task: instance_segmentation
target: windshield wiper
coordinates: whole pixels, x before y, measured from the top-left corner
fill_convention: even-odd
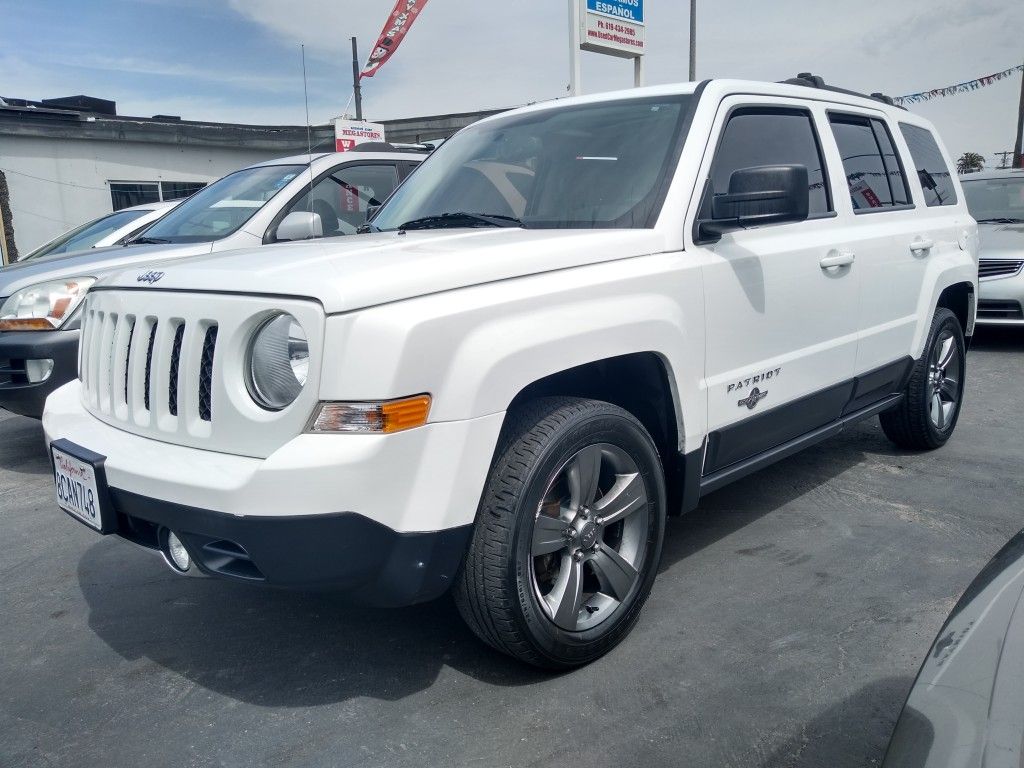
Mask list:
[[[437,215],[426,216],[408,221],[398,227],[398,230],[444,228],[469,226],[522,227],[522,221],[514,217],[497,214],[490,214],[463,212],[452,212]]]
[[[125,246],[140,244],[167,244],[171,242],[170,240],[157,238],[146,237],[142,236],[125,242]]]
[[[992,223],[1001,224],[1024,223],[1024,219],[1013,217],[995,217],[993,218],[987,218],[977,219],[977,223]]]

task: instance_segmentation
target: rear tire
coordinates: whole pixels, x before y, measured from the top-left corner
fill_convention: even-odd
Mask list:
[[[635,623],[656,576],[665,528],[665,480],[655,444],[640,422],[625,410],[601,401],[560,397],[537,399],[509,413],[481,501],[469,551],[454,585],[454,599],[466,623],[479,637],[494,648],[533,665],[551,669],[564,669],[586,664],[607,652],[626,636]]]
[[[962,329],[956,315],[948,309],[939,307],[934,315],[922,357],[915,362],[902,402],[896,407],[879,415],[882,430],[890,440],[900,447],[920,450],[935,449],[945,444],[954,431],[960,413],[966,369],[966,350]]]

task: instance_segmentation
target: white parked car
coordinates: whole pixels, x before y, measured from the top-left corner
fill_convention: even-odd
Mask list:
[[[614,646],[633,627],[657,573],[667,515],[693,510],[703,495],[877,413],[887,434],[903,447],[935,448],[948,441],[958,418],[977,292],[977,232],[954,177],[955,200],[926,197],[905,134],[923,130],[948,169],[950,161],[928,121],[883,102],[804,79],[793,85],[724,80],[655,87],[534,105],[477,122],[442,145],[381,208],[366,237],[264,248],[127,271],[92,288],[85,303],[80,380],[51,395],[42,421],[54,457],[58,504],[85,525],[160,551],[174,570],[268,585],[345,587],[362,599],[385,604],[413,604],[452,589],[466,623],[488,644],[535,665],[563,668],[588,662]]]
[[[179,204],[181,200],[148,203],[121,209],[94,219],[59,236],[21,257],[18,262],[40,259],[45,256],[56,257],[83,250],[118,245],[122,245]]]
[[[980,246],[980,293],[978,305],[978,322],[987,325],[1009,325],[1024,326],[1024,168],[978,172],[960,177],[969,209],[979,224]]]
[[[233,172],[200,190],[125,244],[132,247],[97,248],[51,257],[28,259],[0,269],[0,408],[39,419],[48,394],[77,376],[80,309],[87,289],[101,276],[134,264],[151,263],[260,245],[352,234],[426,155],[388,151],[352,151],[276,159]]]

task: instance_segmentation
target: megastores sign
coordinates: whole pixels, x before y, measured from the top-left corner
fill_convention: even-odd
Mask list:
[[[645,43],[644,0],[581,0],[581,47],[585,50],[628,58],[634,58],[644,54]]]

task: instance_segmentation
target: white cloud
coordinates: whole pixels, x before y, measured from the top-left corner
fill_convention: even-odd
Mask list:
[[[880,90],[894,95],[946,85],[1020,63],[1019,31],[1024,21],[1024,7],[1016,0],[904,0],[899,3],[845,4],[784,0],[769,3],[735,0],[698,5],[698,77],[729,76],[773,80],[812,70],[838,85],[870,92]],[[538,0],[505,3],[432,0],[396,55],[374,79],[364,80],[364,103],[369,117],[391,118],[508,106],[563,95],[568,76],[566,3]],[[337,62],[339,109],[350,91],[348,37],[358,35],[364,56],[393,5],[389,0],[369,4],[352,0],[230,0],[231,8],[284,41],[304,42],[321,63]],[[912,108],[935,121],[955,154],[970,149],[991,154],[1013,140],[1014,80],[970,94]],[[650,84],[686,80],[688,60],[688,2],[649,0],[647,80]],[[590,91],[631,86],[632,72],[628,62],[584,55],[584,87]]]

